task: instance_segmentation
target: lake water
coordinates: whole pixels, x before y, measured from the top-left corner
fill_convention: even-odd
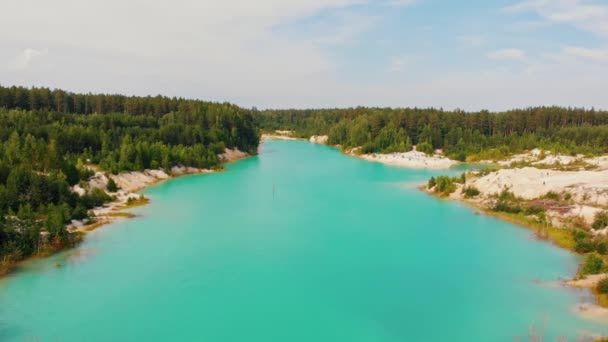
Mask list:
[[[29,264],[17,273],[0,281],[0,341],[379,341],[513,341],[515,336],[526,336],[533,324],[539,332],[544,325],[546,342],[564,334],[572,341],[580,333],[590,331],[608,333],[608,326],[579,318],[572,312],[574,305],[589,296],[587,292],[556,286],[555,281],[573,276],[580,258],[547,243],[536,241],[529,230],[480,214],[458,203],[439,200],[418,191],[414,185],[442,172],[393,168],[348,157],[329,147],[294,141],[272,141],[265,143],[259,156],[228,165],[225,173],[181,177],[145,190],[152,203],[136,210],[142,217],[111,224],[89,234],[80,248]]]

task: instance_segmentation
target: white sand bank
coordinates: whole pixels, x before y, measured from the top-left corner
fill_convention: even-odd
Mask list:
[[[300,140],[293,137],[295,133],[295,131],[287,130],[274,130],[276,131],[272,134],[262,134],[261,138],[261,142],[262,142],[270,140]]]
[[[558,171],[528,167],[519,169],[502,169],[479,178],[467,182],[467,186],[474,186],[485,195],[497,194],[507,189],[523,199],[532,199],[539,198],[551,191],[558,193],[569,193],[577,204],[586,204],[594,206],[608,206],[608,171]]]
[[[310,137],[309,141],[313,143],[322,144],[327,144],[329,139],[330,138],[326,135],[322,135],[318,136],[314,135]]]
[[[480,163],[494,163],[503,166],[508,166],[514,163],[520,163],[525,162],[540,166],[551,166],[555,165],[566,166],[576,163],[587,164],[597,167],[597,170],[608,170],[608,156],[592,157],[586,157],[580,154],[575,156],[558,154],[552,153],[548,151],[543,151],[539,149],[534,149],[528,152],[512,156],[504,160],[485,160]]]
[[[289,136],[270,134],[263,134],[261,137],[261,142],[262,142],[270,140],[299,140],[297,139]]]
[[[459,163],[458,162],[439,155],[430,156],[418,151],[412,151],[400,153],[380,154],[364,154],[358,155],[352,151],[347,152],[347,154],[355,156],[365,160],[383,163],[388,165],[409,168],[447,169]]]
[[[188,174],[203,174],[216,172],[215,170],[181,166],[173,166],[170,175],[161,169],[127,172],[116,175],[109,174],[105,172],[97,171],[89,180],[84,188],[79,185],[75,185],[72,190],[80,195],[83,195],[95,189],[100,189],[104,191],[109,195],[115,198],[112,202],[107,203],[100,207],[93,208],[92,211],[96,218],[96,223],[109,223],[121,218],[128,217],[128,214],[120,214],[119,211],[128,206],[130,200],[136,200],[140,198],[140,194],[134,193],[149,186],[173,177],[176,177]],[[217,155],[221,162],[233,162],[248,157],[248,154],[237,149],[226,149],[223,154]],[[67,228],[70,232],[86,230],[90,223],[86,219],[85,221],[73,220]],[[116,192],[110,192],[107,188],[110,177],[120,189]]]

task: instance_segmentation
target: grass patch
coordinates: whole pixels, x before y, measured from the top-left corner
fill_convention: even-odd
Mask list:
[[[608,294],[597,293],[597,291],[593,291],[593,292],[598,304],[599,305],[603,307],[608,307]],[[604,340],[604,341],[608,341],[608,338]]]
[[[486,210],[485,212],[491,215],[533,230],[536,232],[536,236],[541,239],[550,241],[560,247],[573,251],[576,245],[576,242],[571,230],[567,229],[562,229],[550,226],[545,223],[541,223],[534,219],[523,214],[519,213],[495,212]]]
[[[107,216],[112,217],[129,218],[133,218],[138,216],[134,214],[127,212],[111,212],[107,214]]]
[[[534,161],[528,161],[512,162],[510,165],[511,168],[516,168],[533,167],[539,169],[551,170],[562,171],[570,171],[591,170],[595,170],[599,167],[596,165],[590,164],[582,160],[576,160],[568,164],[562,164],[558,163],[550,164],[534,164]]]
[[[150,202],[150,200],[142,195],[139,198],[135,199],[130,199],[123,205],[119,207],[114,208],[113,210],[115,211],[119,211],[127,209],[141,206],[146,205]]]
[[[105,220],[99,220],[84,227],[84,230],[87,231],[92,231],[96,229],[105,224],[109,223],[109,221]]]

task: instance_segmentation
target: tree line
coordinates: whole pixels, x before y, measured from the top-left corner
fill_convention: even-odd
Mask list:
[[[364,153],[385,153],[410,151],[415,144],[426,153],[441,148],[451,158],[459,160],[482,158],[498,158],[525,150],[538,147],[564,153],[582,153],[587,154],[608,152],[608,112],[579,108],[539,107],[492,113],[488,111],[470,112],[433,109],[404,108],[400,109],[359,107],[346,109],[298,110],[270,110],[259,112],[256,116],[257,124],[264,130],[287,129],[294,130],[301,136],[324,134],[329,135],[329,143],[349,148],[362,146]]]
[[[0,272],[16,261],[40,252],[42,243],[53,251],[77,242],[77,235],[68,233],[65,229],[70,220],[87,218],[89,209],[109,201],[110,197],[102,190],[91,190],[81,196],[72,191],[73,186],[92,177],[91,164],[111,173],[161,168],[168,171],[175,165],[209,168],[221,166],[217,156],[227,148],[236,148],[254,154],[257,149],[259,139],[252,112],[231,104],[161,97],[127,97],[119,95],[85,95],[44,88],[0,87]],[[48,241],[41,241],[40,232],[47,232]]]

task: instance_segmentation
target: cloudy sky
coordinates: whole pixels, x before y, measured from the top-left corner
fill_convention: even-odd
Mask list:
[[[534,105],[557,105],[608,108],[608,0],[202,0],[0,0],[0,85],[47,86],[82,92],[105,92],[141,95],[160,94],[232,102],[248,107],[269,108],[288,107],[407,106],[497,110]]]

